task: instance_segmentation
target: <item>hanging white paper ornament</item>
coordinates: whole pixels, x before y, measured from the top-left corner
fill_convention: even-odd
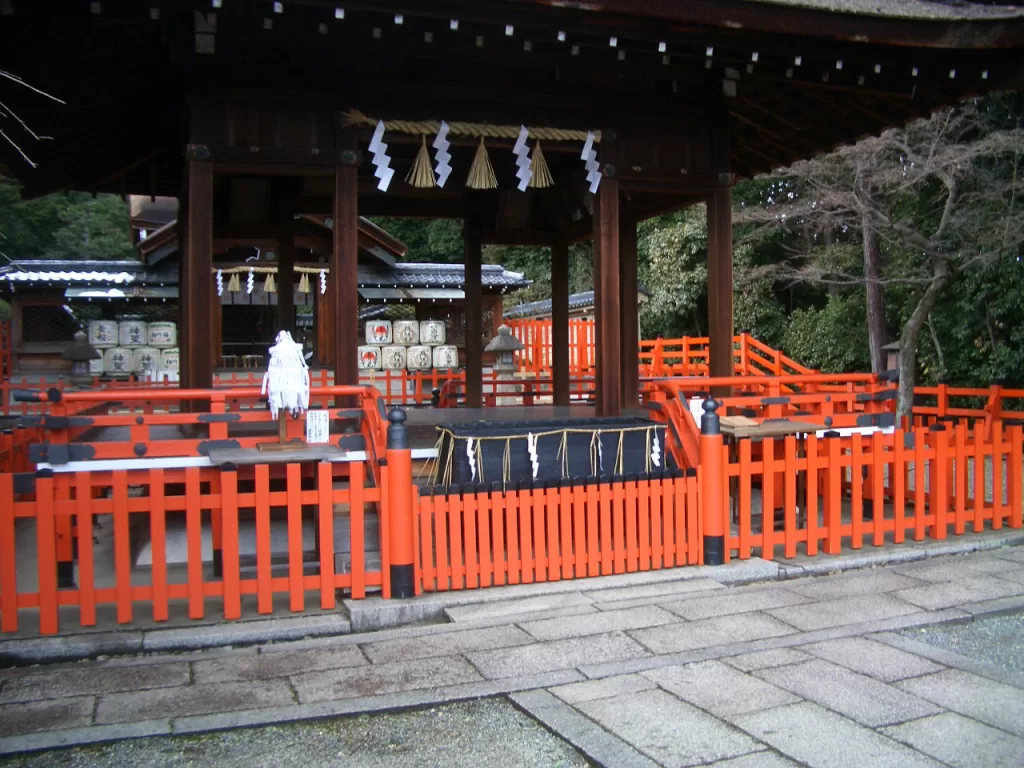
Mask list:
[[[248,273],[247,279],[247,283],[246,288],[247,294],[252,294],[254,287],[254,273],[251,268]]]
[[[596,159],[597,153],[593,148],[594,140],[594,136],[593,132],[588,132],[586,141],[582,150],[581,157],[584,161],[587,172],[587,180],[590,185],[589,193],[596,193],[601,181],[600,166]]]
[[[451,155],[448,151],[450,145],[447,139],[449,128],[446,122],[442,121],[438,132],[432,144],[435,151],[435,159],[436,163],[435,170],[437,177],[437,187],[443,187],[452,171],[450,164]]]
[[[661,468],[661,452],[657,432],[655,429],[653,443],[651,451],[651,461],[655,468]]]
[[[389,167],[390,159],[387,154],[388,145],[382,141],[385,130],[384,121],[379,121],[370,142],[369,149],[372,154],[372,163],[376,168],[374,176],[379,179],[378,187],[379,191],[386,191],[394,174],[394,170]]]
[[[528,137],[528,131],[525,126],[521,126],[520,132],[512,152],[516,155],[516,164],[518,168],[516,175],[519,180],[518,190],[522,192],[526,190],[533,175],[531,168],[531,161],[529,155],[529,149],[526,144]]]
[[[323,295],[326,293],[327,285],[326,275],[326,271],[322,269],[319,274],[320,290],[320,294]]]
[[[527,445],[532,467],[532,477],[535,481],[539,472],[539,460],[537,448],[537,437],[530,432],[527,437]]]
[[[466,452],[471,474],[471,481],[475,482],[476,480],[477,470],[474,452],[475,442],[473,438],[468,438],[466,446]]]
[[[294,342],[289,332],[282,331],[277,334],[275,345],[270,348],[268,369],[263,379],[261,393],[267,396],[268,402],[273,418],[277,418],[280,411],[290,412],[293,417],[308,409],[310,393],[310,381],[308,367],[304,358],[302,347]]]
[[[216,273],[216,278],[217,292],[218,296],[222,296],[224,291],[223,278],[222,270],[218,269]]]

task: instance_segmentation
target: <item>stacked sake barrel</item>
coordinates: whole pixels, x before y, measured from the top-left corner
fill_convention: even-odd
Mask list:
[[[176,327],[174,323],[164,322],[147,323],[139,317],[125,316],[116,321],[110,320],[91,321],[88,325],[88,338],[91,345],[102,353],[102,359],[90,361],[90,373],[114,377],[126,377],[131,374],[150,375],[169,370],[176,374],[178,367],[178,351],[176,347]]]
[[[433,369],[452,369],[458,367],[458,355],[456,347],[446,344],[446,327],[444,322],[439,320],[414,321],[410,320],[371,320],[366,322],[366,345],[358,347],[359,370],[422,371]]]

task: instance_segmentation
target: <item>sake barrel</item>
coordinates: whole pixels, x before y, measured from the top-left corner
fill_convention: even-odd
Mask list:
[[[414,346],[420,343],[419,332],[419,322],[406,320],[393,321],[393,340],[395,344],[399,344],[407,346]]]
[[[406,367],[406,347],[402,346],[384,346],[381,351],[382,367],[387,370],[404,370]]]
[[[161,351],[152,347],[140,347],[133,350],[133,359],[132,370],[138,374],[142,374],[148,371],[155,372],[160,368],[161,362]]]
[[[438,320],[426,320],[420,322],[419,335],[420,343],[427,345],[437,345],[444,344],[446,340],[446,325],[444,321]]]
[[[147,323],[141,320],[133,319],[125,319],[118,324],[119,330],[119,346],[128,348],[143,347],[147,344],[148,340],[147,329]]]
[[[131,373],[133,362],[133,355],[131,349],[119,347],[116,347],[105,350],[104,355],[104,373],[112,376],[127,375]]]
[[[102,356],[98,358],[89,360],[89,373],[94,376],[101,376],[104,372],[104,361]]]
[[[162,349],[175,347],[177,343],[176,334],[176,325],[172,322],[165,322],[162,321],[149,323],[148,328],[148,346]]]
[[[453,369],[458,367],[458,351],[455,346],[445,345],[440,345],[433,348],[433,367],[437,369]]]
[[[382,366],[381,350],[379,346],[366,345],[358,347],[358,366],[359,370],[380,370]]]
[[[163,349],[160,353],[160,361],[159,370],[165,371],[178,372],[180,369],[180,353],[178,347]]]
[[[408,347],[407,354],[407,368],[412,371],[421,370],[429,370],[432,366],[432,353],[430,347],[422,345]]]
[[[392,343],[392,325],[391,321],[385,320],[370,320],[366,322],[366,341],[368,345],[383,345]]]
[[[88,336],[89,342],[94,348],[103,349],[116,347],[118,343],[118,322],[107,320],[99,320],[88,322]]]

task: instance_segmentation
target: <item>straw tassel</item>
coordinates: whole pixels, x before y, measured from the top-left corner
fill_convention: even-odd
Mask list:
[[[486,149],[483,136],[481,138],[465,184],[468,188],[480,190],[487,189],[496,189],[498,185],[495,173]]]
[[[534,188],[546,188],[552,186],[554,182],[541,147],[541,142],[537,141],[535,145],[531,161],[531,166],[532,176],[529,183],[529,187]]]
[[[264,287],[264,293],[275,293],[277,290],[276,286],[276,282],[273,274],[268,274],[265,280]]]
[[[409,172],[406,177],[406,182],[412,186],[418,188],[432,188],[436,186],[434,174],[431,165],[431,161],[424,137],[423,138],[420,149]]]
[[[241,290],[240,277],[238,273],[234,273],[230,275],[228,286],[228,290],[231,292],[240,292]]]
[[[298,287],[298,291],[301,293],[307,294],[311,292],[311,288],[310,284],[309,275],[306,273],[302,273],[299,280]]]

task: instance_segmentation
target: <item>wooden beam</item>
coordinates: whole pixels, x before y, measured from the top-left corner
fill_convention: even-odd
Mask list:
[[[550,251],[551,260],[552,304],[552,344],[551,357],[553,380],[553,397],[555,406],[568,406],[570,402],[570,378],[569,311],[569,258],[568,245],[564,239],[559,238],[552,245]]]
[[[711,377],[731,377],[733,373],[733,276],[731,190],[726,186],[719,186],[707,200],[708,261],[708,288],[709,367]]]
[[[334,336],[334,381],[336,385],[358,385],[358,292],[357,288],[358,246],[358,213],[357,166],[342,163],[335,168],[333,247],[329,262],[328,291],[332,296],[334,315],[328,320],[334,323],[336,330]]]
[[[597,360],[597,411],[599,416],[616,416],[620,414],[622,403],[620,380],[621,362],[621,334],[619,224],[619,187],[616,177],[604,177],[594,200],[595,323]]]
[[[479,229],[471,218],[464,222],[465,296],[465,351],[466,373],[466,407],[478,408],[483,406],[482,369],[482,301],[481,296],[482,274],[482,250]]]
[[[639,341],[640,335],[638,309],[638,268],[637,245],[637,221],[623,216],[620,226],[619,238],[620,262],[620,279],[621,377],[622,402],[626,408],[635,408],[639,402]]]
[[[181,300],[181,356],[184,367],[182,384],[186,388],[211,388],[213,383],[209,320],[213,298],[212,284],[213,208],[213,166],[209,161],[189,160],[184,239],[185,248],[182,263]]]

